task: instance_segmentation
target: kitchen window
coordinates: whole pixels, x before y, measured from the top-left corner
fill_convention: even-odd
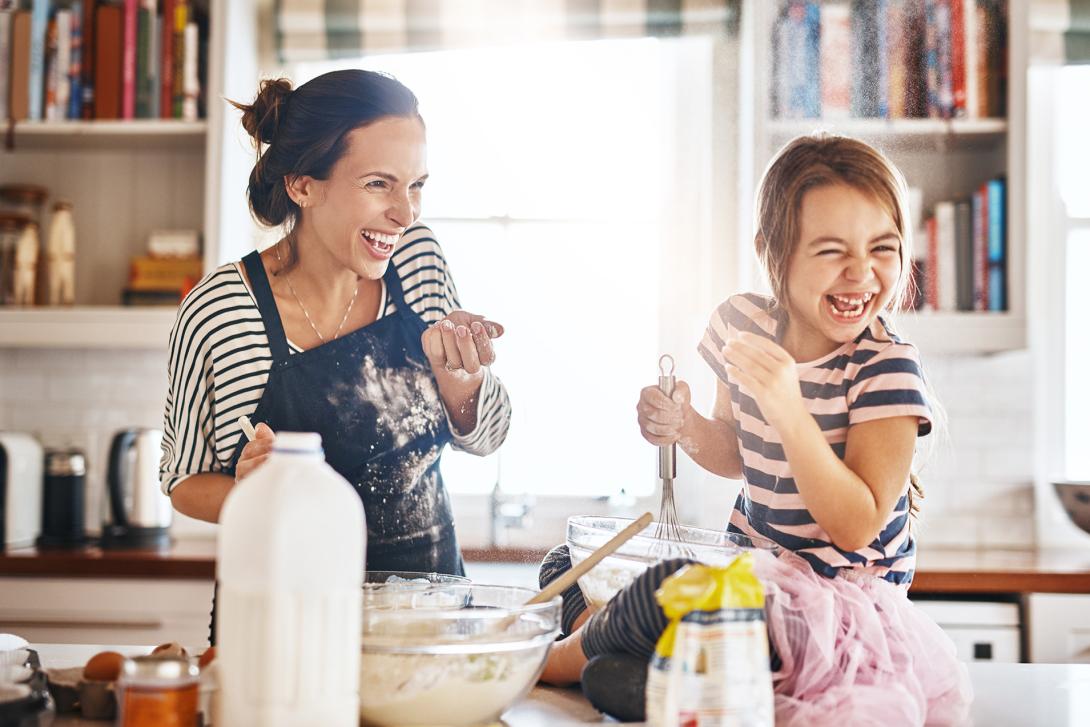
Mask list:
[[[727,239],[733,220],[716,223],[732,195],[715,195],[715,180],[729,176],[716,169],[712,98],[715,40],[706,38],[616,40],[373,56],[351,62],[301,64],[289,70],[297,83],[334,68],[359,67],[389,72],[417,93],[428,129],[430,179],[425,191],[423,220],[434,228],[450,263],[464,308],[491,316],[506,326],[495,367],[511,394],[514,413],[509,437],[499,452],[484,459],[449,451],[444,457],[444,477],[454,496],[488,495],[498,483],[503,492],[536,496],[542,512],[542,496],[578,499],[556,512],[589,507],[588,498],[652,497],[656,486],[656,451],[640,437],[634,409],[641,387],[657,382],[659,354],[670,351],[678,361],[679,373],[710,401],[710,378],[694,350],[710,310],[729,292],[731,263]]]

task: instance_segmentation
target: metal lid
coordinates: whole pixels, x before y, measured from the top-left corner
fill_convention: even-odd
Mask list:
[[[193,664],[185,657],[161,654],[149,655],[126,658],[123,663],[120,678],[123,683],[133,683],[161,685],[165,686],[190,683],[199,679],[199,671],[197,666]]]
[[[65,476],[76,475],[81,476],[86,474],[86,462],[84,454],[78,449],[63,449],[61,450],[47,450],[45,457],[45,467],[47,475],[58,476]]]

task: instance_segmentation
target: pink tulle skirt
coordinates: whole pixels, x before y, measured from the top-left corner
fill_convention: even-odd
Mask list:
[[[957,660],[954,644],[931,619],[908,600],[906,589],[868,574],[848,572],[832,579],[817,575],[805,561],[788,551],[777,557],[765,552],[756,554],[756,571],[766,588],[766,616],[770,639],[783,664],[773,675],[777,727],[791,725],[853,727],[865,725],[960,725],[968,722],[972,691],[965,665]]]

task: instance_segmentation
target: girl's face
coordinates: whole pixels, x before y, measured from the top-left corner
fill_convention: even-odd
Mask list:
[[[796,359],[804,361],[822,356],[858,336],[890,302],[901,274],[900,237],[893,219],[883,206],[867,193],[845,184],[831,184],[809,190],[803,196],[800,220],[800,237],[788,264],[787,280],[789,325],[785,343]]]
[[[308,179],[304,220],[328,253],[342,265],[365,279],[377,279],[383,276],[401,234],[416,221],[420,213],[422,188],[427,175],[425,129],[418,118],[388,117],[351,131],[347,137],[347,152],[334,166],[327,180]]]

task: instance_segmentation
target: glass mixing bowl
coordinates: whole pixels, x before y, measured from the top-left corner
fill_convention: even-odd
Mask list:
[[[751,538],[743,535],[679,525],[681,542],[655,536],[659,523],[653,523],[623,544],[579,580],[580,588],[590,608],[596,610],[602,607],[619,591],[630,583],[653,563],[669,558],[689,558],[708,565],[725,566],[745,550],[774,550],[776,546],[770,540]],[[632,519],[594,516],[574,516],[568,518],[566,539],[573,567],[588,557],[591,553],[633,522]]]
[[[396,582],[364,585],[362,655],[360,669],[360,713],[363,723],[382,727],[428,725],[464,726],[491,723],[531,689],[543,669],[548,650],[558,634],[561,605],[559,596],[544,604],[524,605],[537,591],[516,587],[477,585],[470,583],[415,583]]]

